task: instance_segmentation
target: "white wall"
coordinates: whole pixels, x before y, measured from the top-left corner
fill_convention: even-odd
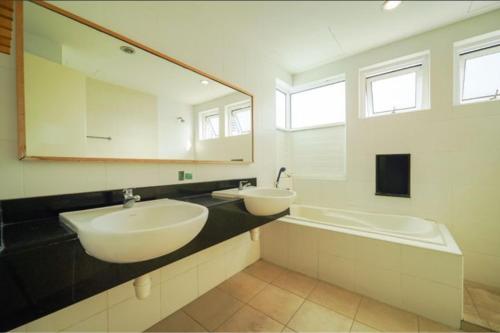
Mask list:
[[[457,106],[452,105],[453,83],[453,42],[477,35],[500,29],[500,11],[496,11],[359,54],[295,76],[294,85],[344,73],[347,81],[347,172],[345,181],[323,180],[295,180],[294,184],[301,202],[327,206],[401,214],[408,214],[433,219],[448,226],[465,255],[465,275],[467,279],[493,286],[500,287],[500,222],[500,102],[494,102]],[[366,119],[358,118],[358,70],[363,67],[424,50],[431,50],[431,110]],[[376,153],[412,153],[412,199],[375,196],[375,157]]]
[[[287,167],[287,173],[296,178],[306,178],[323,179],[327,178],[340,179],[344,178],[345,174],[346,146],[346,127],[342,125],[337,126],[297,131],[277,131],[277,165]]]
[[[170,7],[164,3],[157,7],[137,6],[133,3],[119,3],[120,15],[116,15],[117,6],[111,2],[96,2],[91,5],[87,2],[58,2],[57,5],[74,12],[152,47],[235,84],[253,93],[255,97],[255,133],[256,155],[254,164],[242,166],[212,165],[110,163],[78,163],[60,162],[18,161],[16,157],[17,136],[16,125],[15,55],[0,55],[0,199],[24,197],[140,186],[145,186],[177,183],[177,170],[193,171],[193,181],[204,181],[242,177],[257,176],[261,184],[271,185],[275,174],[274,88],[276,76],[290,81],[289,75],[254,50],[251,45],[222,45],[226,39],[225,34],[231,31],[230,27],[213,29],[207,25],[181,21],[169,23],[176,24],[169,29],[161,28],[157,24],[168,24],[151,16],[158,17]]]

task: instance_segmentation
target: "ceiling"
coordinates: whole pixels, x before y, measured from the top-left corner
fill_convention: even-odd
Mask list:
[[[152,2],[148,1],[128,2],[109,1],[111,2],[57,2],[56,5],[72,10],[86,17],[117,26],[125,26],[141,35],[155,33],[149,39],[157,41],[157,47],[171,48],[176,45],[193,48],[197,46],[209,56],[208,46],[231,48],[250,48],[270,59],[292,74],[298,73],[349,55],[360,52],[482,13],[500,8],[500,1],[403,1],[402,5],[393,11],[382,11],[382,1],[192,1]],[[116,21],[122,22],[115,25]]]

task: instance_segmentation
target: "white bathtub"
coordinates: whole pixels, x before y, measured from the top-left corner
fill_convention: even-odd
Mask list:
[[[306,205],[292,205],[290,208],[290,214],[280,220],[304,225],[308,223],[317,225],[343,229],[345,232],[360,236],[392,241],[399,243],[440,250],[461,255],[461,252],[445,225],[439,224],[433,221],[417,217],[400,215],[382,214],[329,208]]]
[[[463,283],[463,260],[462,253],[445,225],[417,217],[370,213],[302,205],[291,205],[290,214],[264,226],[261,235],[261,254],[262,258],[287,268],[342,287],[456,328],[460,327],[462,317]]]

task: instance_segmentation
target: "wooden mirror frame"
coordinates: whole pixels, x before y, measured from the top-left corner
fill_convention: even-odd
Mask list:
[[[255,160],[255,131],[254,127],[255,123],[255,112],[254,95],[235,85],[203,71],[138,42],[77,15],[42,0],[29,0],[31,2],[93,29],[100,32],[120,40],[151,54],[231,88],[250,97],[252,107],[251,132],[252,138],[251,151],[251,161],[228,161],[206,160],[187,160],[165,159],[123,158],[78,157],[36,156],[26,155],[26,148],[25,104],[24,83],[24,18],[23,1],[15,1],[15,22],[16,56],[17,118],[18,128],[18,158],[21,160],[40,160],[90,162],[126,162],[159,163],[200,164],[252,164]]]

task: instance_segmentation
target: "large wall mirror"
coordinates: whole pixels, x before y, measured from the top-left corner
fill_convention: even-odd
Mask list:
[[[17,2],[18,74],[19,158],[65,160],[113,160],[218,163],[248,163],[253,161],[253,96],[242,89],[201,71],[45,2]]]

